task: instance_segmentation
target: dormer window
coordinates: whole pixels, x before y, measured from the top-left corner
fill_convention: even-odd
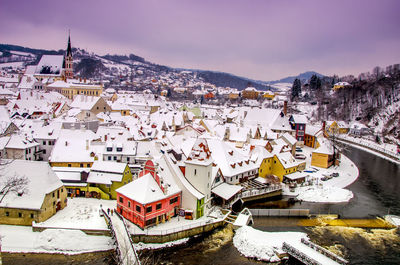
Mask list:
[[[118,152],[122,152],[122,147],[117,147],[116,150]]]
[[[105,149],[109,152],[113,151],[112,150],[112,147],[108,147]]]

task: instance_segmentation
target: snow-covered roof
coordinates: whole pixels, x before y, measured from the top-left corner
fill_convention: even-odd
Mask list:
[[[37,75],[56,75],[60,76],[62,72],[64,57],[63,55],[42,55],[42,56],[36,68],[35,73]]]
[[[239,185],[232,185],[227,183],[223,183],[212,189],[212,192],[225,200],[228,200],[243,189],[243,187]]]
[[[322,132],[322,127],[320,126],[307,125],[305,131],[305,132],[307,135],[316,136],[316,135],[318,132]]]
[[[89,183],[103,184],[107,185],[111,185],[113,181],[114,182],[121,182],[123,178],[123,174],[113,173],[103,172],[95,171],[91,171],[88,176],[87,181]]]
[[[285,168],[289,168],[297,166],[297,165],[301,163],[297,162],[290,152],[283,152],[281,153],[276,154],[277,157],[283,166]]]
[[[92,171],[109,172],[122,174],[124,171],[127,165],[127,163],[114,162],[108,161],[95,161],[92,166],[91,168],[91,172]]]
[[[307,124],[308,122],[308,120],[306,116],[304,115],[297,114],[293,114],[291,115],[293,120],[295,124]]]
[[[39,146],[39,142],[38,144],[33,138],[28,138],[23,136],[19,134],[12,134],[6,146],[6,148],[13,149],[25,149],[37,146]]]
[[[3,181],[8,178],[16,176],[21,177],[26,177],[29,181],[27,187],[27,191],[20,196],[12,193],[7,195],[0,204],[0,207],[18,208],[39,210],[44,202],[45,195],[63,186],[62,182],[60,180],[52,170],[47,162],[32,161],[24,160],[14,160],[7,164],[2,166],[3,170],[1,170],[2,176],[1,180]]]
[[[82,95],[79,95],[75,96],[73,101],[69,107],[76,108],[83,110],[91,110],[94,106],[100,99],[100,97],[90,96]]]
[[[313,151],[313,153],[317,153],[324,154],[333,155],[334,153],[334,149],[332,144],[329,140],[322,138],[324,139],[319,139],[318,142],[320,143],[320,147],[319,147]]]
[[[149,173],[117,189],[116,191],[121,194],[141,204],[146,204],[157,201],[165,199],[169,197],[174,194],[181,192],[176,186],[175,189],[167,189],[167,195],[163,192],[158,184],[150,173]]]
[[[297,143],[297,139],[295,138],[290,134],[286,132],[286,133],[283,134],[282,137],[283,138],[291,145],[293,146],[294,145]]]
[[[59,138],[56,143],[52,151],[51,155],[49,159],[52,162],[79,162],[83,163],[88,162],[93,162],[94,158],[90,156],[91,150],[88,148],[86,148],[90,141],[95,138],[95,134],[89,130],[72,130],[62,129]]]

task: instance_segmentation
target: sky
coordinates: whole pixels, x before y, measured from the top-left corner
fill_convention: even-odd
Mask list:
[[[360,73],[370,71],[376,66],[386,67],[391,64],[400,63],[400,1],[396,0],[242,0],[84,0],[77,1],[42,0],[0,0],[0,43],[16,44],[33,48],[54,49],[65,49],[70,29],[72,46],[102,55],[109,54],[128,54],[133,53],[155,63],[180,68],[221,71],[258,80],[270,81],[312,70],[327,75],[336,74],[340,76],[351,74],[356,76]]]

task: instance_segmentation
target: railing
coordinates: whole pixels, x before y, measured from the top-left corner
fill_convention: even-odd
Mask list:
[[[337,139],[340,140],[352,143],[372,150],[391,157],[392,158],[398,160],[400,160],[400,159],[399,155],[394,152],[388,150],[372,142],[355,141],[358,140],[353,138],[354,137],[344,136],[336,136]]]
[[[348,264],[348,261],[339,256],[316,244],[303,238],[301,239],[301,243],[302,243],[311,248],[324,255],[340,264],[344,265]]]
[[[252,197],[266,194],[274,192],[282,189],[281,185],[274,185],[266,188],[256,189],[247,190],[240,193],[236,194],[228,205],[230,207],[238,200],[244,198],[248,198]]]
[[[223,220],[212,221],[214,220],[206,220],[208,221],[204,221],[193,224],[188,225],[184,225],[182,226],[169,229],[159,230],[147,229],[141,233],[140,232],[141,235],[160,236],[168,236],[168,235],[184,231],[189,230],[196,228],[202,227],[211,224],[220,222]]]
[[[121,254],[117,239],[115,234],[115,230],[112,223],[111,219],[108,215],[104,209],[101,209],[105,218],[106,218],[106,221],[111,234],[112,239],[114,240],[115,250],[116,250],[118,259],[122,258],[121,257]],[[119,262],[120,264],[120,259]]]
[[[139,258],[135,249],[133,243],[130,232],[128,231],[125,219],[116,211],[115,212],[117,215],[121,220],[124,226],[125,231],[128,236],[130,245],[133,251],[135,258],[135,264],[139,265],[141,264]]]
[[[314,258],[309,257],[289,244],[285,242],[284,241],[282,248],[283,251],[294,257],[305,264],[310,265],[324,265],[313,259]]]

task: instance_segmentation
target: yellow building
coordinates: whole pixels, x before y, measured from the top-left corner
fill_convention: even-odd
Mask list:
[[[119,188],[132,181],[132,174],[130,169],[127,163],[112,162],[104,161],[98,161],[94,162],[87,179],[87,183],[88,183],[90,187],[98,187],[102,191],[107,194],[108,194],[110,199],[115,199],[117,198],[115,190]]]
[[[11,192],[6,195],[0,204],[0,223],[14,225],[32,225],[32,221],[39,222],[43,222],[52,216],[58,211],[64,208],[67,204],[67,191],[63,184],[52,170],[47,162],[19,160],[15,160],[2,166],[2,179],[18,176],[25,176],[28,181],[25,187],[14,193]]]
[[[257,88],[252,87],[248,87],[242,91],[241,94],[242,98],[247,99],[257,99],[259,94],[259,92],[255,89]]]
[[[351,85],[347,82],[338,82],[336,83],[335,83],[332,89],[335,91],[339,90],[346,87],[350,87]]]
[[[340,134],[345,134],[349,132],[349,127],[345,122],[341,121],[335,122],[337,121],[329,121],[326,123],[327,125],[326,131],[329,133]]]
[[[266,91],[263,95],[264,98],[269,100],[273,100],[275,97],[275,93],[274,93],[270,91]]]
[[[132,181],[132,173],[127,163],[96,161],[93,165],[91,169],[81,168],[54,167],[53,169],[57,175],[63,182],[68,191],[69,196],[80,197],[91,197],[105,199],[116,199],[116,194],[115,190],[124,185]]]
[[[272,157],[268,157],[264,158],[259,168],[259,177],[265,178],[269,175],[274,175],[279,178],[282,183],[283,179],[283,176],[289,174],[296,172],[305,168],[305,162],[300,163],[296,161],[290,152],[284,152],[282,153],[276,154]]]
[[[320,145],[313,153],[312,151],[312,156],[311,165],[314,166],[324,168],[329,168],[334,162],[334,149],[330,142],[328,140],[324,139],[320,139],[319,143]]]
[[[64,81],[60,80],[57,81],[49,85],[45,88],[49,91],[55,91],[61,94],[70,99],[72,99],[77,95],[95,96],[98,97],[102,94],[103,90],[103,87],[100,83],[100,85],[81,83],[68,83]]]

